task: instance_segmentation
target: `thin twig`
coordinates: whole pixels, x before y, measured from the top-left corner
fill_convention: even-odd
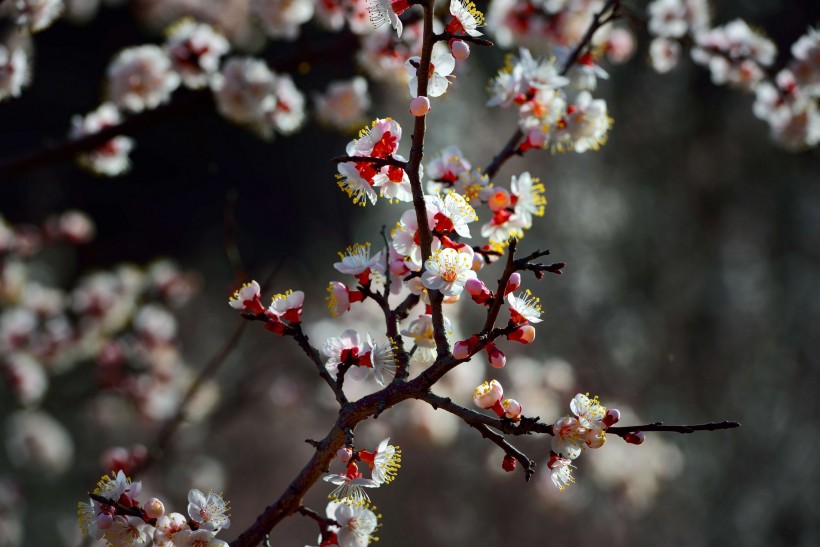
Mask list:
[[[391,157],[385,158],[358,156],[349,156],[345,155],[332,158],[331,161],[334,163],[346,163],[350,162],[357,163],[370,163],[377,167],[389,166],[393,166],[405,169],[408,167],[408,163]]]

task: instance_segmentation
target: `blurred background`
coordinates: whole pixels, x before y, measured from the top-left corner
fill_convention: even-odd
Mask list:
[[[508,367],[491,371],[480,357],[458,368],[436,390],[468,405],[472,387],[494,376],[525,409],[549,422],[566,413],[573,394],[589,391],[623,412],[622,423],[740,421],[742,429],[691,435],[649,434],[639,448],[614,437],[600,450],[587,452],[577,461],[576,484],[559,494],[546,473],[548,438],[513,439],[539,466],[531,483],[501,469],[502,451],[447,414],[413,401],[360,425],[356,442],[369,449],[387,436],[404,451],[398,480],[371,495],[383,518],[378,535],[385,546],[569,542],[576,545],[807,546],[820,544],[818,399],[820,384],[820,179],[817,151],[787,153],[769,142],[767,125],[752,115],[753,97],[711,83],[708,73],[684,56],[678,68],[662,76],[647,66],[647,34],[626,24],[635,32],[637,51],[625,65],[604,65],[611,75],[594,94],[606,99],[614,123],[607,144],[598,152],[553,155],[537,151],[510,160],[494,180],[507,186],[511,176],[527,170],[546,184],[547,210],[519,245],[523,251],[549,247],[552,260],[565,262],[564,275],[523,281],[541,300],[545,313],[534,345],[504,348]],[[43,165],[0,181],[0,215],[14,227],[41,226],[74,209],[93,219],[95,236],[82,244],[45,236],[42,251],[3,261],[4,329],[16,323],[11,296],[28,284],[61,289],[40,297],[76,302],[89,292],[129,301],[102,338],[68,357],[52,350],[45,379],[23,364],[7,365],[0,401],[4,450],[0,450],[0,545],[81,545],[75,507],[105,471],[103,462],[139,444],[150,447],[195,374],[217,353],[240,321],[226,303],[242,269],[249,279],[272,279],[268,293],[305,290],[304,327],[316,345],[350,327],[381,334],[376,309],[366,304],[335,320],[325,308],[326,283],[341,276],[331,267],[347,244],[368,241],[378,245],[382,225],[392,226],[407,206],[356,207],[335,185],[333,157],[355,136],[309,121],[299,132],[267,141],[224,120],[207,100],[170,111],[136,131],[131,171],[112,180],[91,175],[70,161]],[[192,418],[177,431],[164,456],[140,476],[144,493],[168,499],[182,513],[188,488],[221,491],[232,503],[232,527],[219,536],[230,541],[285,489],[313,451],[303,439],[324,437],[335,416],[333,397],[295,345],[253,324],[195,403]],[[247,28],[247,2],[141,2],[100,5],[88,21],[61,20],[34,38],[33,80],[21,97],[0,104],[0,164],[65,139],[72,116],[97,108],[111,56],[124,47],[162,41],[162,29],[185,12],[223,23],[237,48],[276,63],[334,38],[309,22],[298,41],[266,41]],[[515,111],[485,108],[487,82],[504,62],[503,49],[475,47],[447,95],[433,104],[425,150],[431,154],[455,143],[475,166],[486,165],[516,127]],[[741,17],[775,41],[785,64],[790,45],[820,19],[817,3],[810,0],[715,1],[712,20],[717,24]],[[335,81],[359,74],[351,49],[292,70],[295,83],[308,97]],[[369,118],[392,116],[406,129],[400,153],[408,155],[411,119],[406,86],[371,81]],[[296,515],[275,528],[270,545],[315,544],[316,524]],[[456,339],[466,338],[478,325],[482,314],[466,302],[451,314]],[[317,484],[304,501],[322,513],[329,485]],[[19,378],[45,386],[26,401],[14,395]],[[350,386],[352,398],[377,389],[374,385]],[[481,275],[489,284],[497,270]]]

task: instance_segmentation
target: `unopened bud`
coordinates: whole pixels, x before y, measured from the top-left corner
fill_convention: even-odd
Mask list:
[[[505,416],[509,419],[516,421],[520,420],[523,409],[522,405],[517,401],[513,399],[505,399],[501,404],[505,411]]]
[[[351,460],[352,454],[352,449],[348,447],[344,447],[337,451],[336,456],[341,462],[346,463]]]
[[[523,325],[507,335],[507,340],[518,342],[524,344],[529,344],[534,340],[535,336],[535,328],[530,325]]]
[[[116,472],[121,471],[128,473],[130,470],[130,454],[126,448],[117,446],[110,448],[103,453],[101,457],[101,462],[103,469]]]
[[[158,519],[163,516],[165,511],[163,502],[156,498],[152,498],[145,502],[144,508],[146,515],[150,518],[154,519]]]
[[[430,110],[430,102],[428,98],[424,96],[420,96],[413,99],[410,104],[410,111],[414,116],[419,117],[426,115]]]
[[[98,528],[103,530],[111,527],[114,521],[114,517],[111,513],[101,512],[96,517],[96,523]]]
[[[515,470],[517,465],[517,461],[513,457],[509,455],[505,455],[502,464],[502,468],[507,472],[511,472]]]
[[[453,57],[459,60],[465,60],[469,57],[470,51],[469,44],[461,40],[453,40],[450,44],[451,49]]]
[[[513,272],[510,277],[506,286],[504,293],[505,296],[510,293],[518,289],[521,284],[521,275],[517,272]]]
[[[475,350],[480,341],[479,337],[476,335],[472,335],[469,339],[456,342],[453,349],[453,356],[457,359],[467,359]]]
[[[465,289],[475,302],[479,304],[486,305],[487,301],[492,297],[492,293],[481,280],[474,278],[466,280]]]
[[[608,409],[602,421],[602,422],[607,428],[612,426],[620,420],[620,411],[616,409]]]
[[[644,432],[640,431],[635,431],[637,432],[632,432],[624,434],[623,438],[626,442],[630,444],[639,445],[643,443],[645,439]]]
[[[503,368],[506,363],[506,358],[503,352],[496,347],[494,343],[490,342],[486,346],[485,350],[488,356],[490,364],[495,368]]]

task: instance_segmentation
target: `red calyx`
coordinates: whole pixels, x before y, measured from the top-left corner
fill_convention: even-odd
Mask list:
[[[517,461],[513,457],[509,455],[505,455],[502,464],[502,468],[507,472],[511,472],[515,470],[517,465]]]

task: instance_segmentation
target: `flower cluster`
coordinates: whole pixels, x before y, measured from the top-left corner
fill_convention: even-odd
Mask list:
[[[499,382],[494,379],[488,382],[486,381],[474,389],[473,397],[473,401],[479,408],[492,410],[499,416],[511,420],[515,422],[520,421],[523,410],[522,405],[514,399],[503,399],[503,388]]]
[[[552,471],[551,477],[554,484],[561,490],[574,481],[571,475],[572,466],[570,462],[578,457],[582,451],[588,448],[600,448],[606,441],[605,430],[619,421],[620,413],[617,409],[608,409],[600,404],[597,397],[590,399],[588,395],[578,393],[569,404],[573,415],[558,419],[552,426],[553,435],[550,458],[548,466]]]
[[[395,373],[395,362],[391,343],[376,345],[369,332],[363,341],[355,330],[345,330],[340,337],[330,338],[325,341],[322,350],[323,354],[328,358],[325,365],[332,376],[340,378],[343,374],[357,381],[362,381],[372,377],[381,386],[385,386]]]
[[[741,91],[755,94],[754,115],[769,124],[771,138],[786,150],[796,151],[820,144],[820,116],[818,112],[820,65],[817,53],[820,49],[820,33],[812,27],[791,46],[792,58],[787,67],[775,74],[771,69],[777,54],[777,48],[772,41],[740,19],[736,19],[724,25],[712,27],[707,0],[655,0],[647,6],[649,17],[648,30],[654,37],[650,47],[650,61],[657,72],[667,72],[676,67],[684,44],[693,43],[691,55],[694,62],[709,69],[712,81],[717,85],[727,85]]]
[[[228,515],[229,505],[219,494],[211,493],[207,495],[196,489],[191,489],[188,495],[187,519],[183,514],[174,512],[166,513],[165,504],[157,498],[152,498],[141,504],[138,499],[142,489],[140,482],[132,482],[121,471],[102,477],[93,491],[88,503],[78,502],[78,514],[80,527],[85,536],[100,540],[113,547],[133,547],[153,544],[159,547],[207,546],[212,547],[227,547],[226,542],[215,537],[221,530],[229,528],[231,523]]]
[[[233,308],[265,321],[265,327],[276,334],[284,335],[290,326],[300,324],[304,298],[304,292],[288,290],[284,293],[274,295],[269,306],[265,308],[261,302],[261,287],[257,281],[253,280],[245,284],[233,293],[229,300],[229,305]]]
[[[612,122],[608,115],[605,100],[594,99],[587,89],[593,88],[599,74],[592,55],[588,53],[582,60],[581,66],[587,66],[587,70],[576,77],[576,87],[582,89],[572,100],[564,89],[571,81],[559,73],[555,58],[535,60],[529,50],[522,48],[518,57],[510,57],[491,85],[491,98],[488,102],[489,106],[501,105],[507,107],[515,104],[519,110],[519,128],[526,138],[521,147],[521,151],[533,148],[549,149],[554,152],[573,151],[581,153],[591,149],[596,151],[605,141]]]

